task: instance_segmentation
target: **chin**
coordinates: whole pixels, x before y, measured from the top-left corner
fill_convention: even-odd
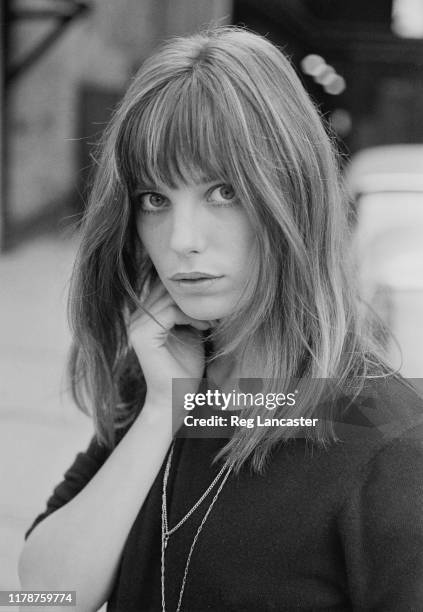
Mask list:
[[[207,320],[205,321],[220,319],[225,317],[232,313],[232,309],[227,305],[221,304],[213,304],[213,299],[209,296],[196,299],[182,300],[180,298],[175,301],[181,310],[188,316],[197,320]]]

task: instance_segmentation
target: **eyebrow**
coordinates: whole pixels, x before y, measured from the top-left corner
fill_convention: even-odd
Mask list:
[[[162,185],[153,183],[152,184],[139,182],[136,186],[134,191],[137,192],[143,191],[147,192],[151,191],[152,192],[160,192],[165,191],[173,188],[170,188],[163,184]],[[216,179],[212,181],[208,181],[197,183],[193,183],[194,187],[197,187],[199,191],[203,189],[206,189],[216,184],[222,183],[222,179]]]

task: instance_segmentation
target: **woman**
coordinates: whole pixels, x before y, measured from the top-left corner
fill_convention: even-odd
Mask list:
[[[75,400],[82,409],[93,412],[96,434],[86,452],[80,453],[29,532],[19,565],[23,588],[76,588],[78,610],[95,610],[108,600],[108,610],[220,610],[363,609],[418,610],[423,599],[423,500],[422,405],[416,394],[382,362],[372,327],[361,317],[348,254],[347,208],[331,143],[313,105],[285,56],[265,38],[237,28],[220,28],[171,41],[144,62],[108,128],[85,221],[70,300],[74,337],[70,368]],[[183,393],[198,398],[202,388],[232,393],[231,414],[253,419],[253,427],[232,420],[216,435],[219,425],[198,440],[187,425]],[[280,424],[258,425],[270,413],[250,397],[242,412],[234,397],[254,382],[264,397],[285,392],[292,400],[271,411]],[[174,379],[185,379],[182,396],[172,388]]]

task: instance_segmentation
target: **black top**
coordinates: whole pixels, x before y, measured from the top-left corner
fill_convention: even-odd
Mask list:
[[[182,603],[182,611],[199,612],[203,610],[253,612],[272,610],[378,610],[399,612],[423,610],[423,402],[399,381],[377,384],[376,402],[363,408],[352,407],[350,422],[339,427],[343,440],[323,449],[297,438],[276,448],[264,476],[253,474],[247,465],[238,476],[230,474],[200,534],[193,553]],[[125,545],[117,577],[107,608],[108,612],[161,611],[160,557],[161,553],[161,495],[165,461],[131,529]],[[188,511],[211,483],[221,466],[210,462],[225,439],[176,439],[168,486],[169,527],[174,526]],[[180,529],[171,536],[166,552],[166,610],[176,610],[187,556],[197,529],[213,496],[212,492]],[[31,528],[76,495],[107,459],[109,453],[93,439],[86,452],[79,454],[48,502],[46,511],[36,519]]]

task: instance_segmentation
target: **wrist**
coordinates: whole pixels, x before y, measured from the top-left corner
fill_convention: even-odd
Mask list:
[[[160,430],[171,435],[172,429],[172,410],[171,401],[155,400],[147,397],[144,403],[144,405],[137,419],[137,421],[150,428]]]

